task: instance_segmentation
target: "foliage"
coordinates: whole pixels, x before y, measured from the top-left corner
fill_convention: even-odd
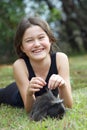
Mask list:
[[[66,0],[53,0],[55,1],[47,0],[19,0],[21,1],[15,0],[16,1],[8,0],[0,0],[0,32],[1,30],[0,39],[0,48],[1,48],[0,52],[0,56],[1,58],[0,63],[8,63],[13,62],[16,56],[14,50],[13,45],[15,32],[18,24],[22,17],[25,16],[38,15],[44,19],[47,20],[51,27],[54,32],[54,34],[58,40],[57,47],[61,47],[59,48],[64,52],[68,54],[75,53],[82,53],[87,51],[87,14],[86,16],[87,8],[87,0],[76,0],[74,1],[70,0],[64,1]]]
[[[31,122],[26,114],[25,110],[23,109],[14,108],[10,106],[7,106],[2,104],[0,107],[0,129],[3,130],[59,130],[86,130],[87,126],[87,77],[86,79],[87,75],[87,55],[84,55],[83,56],[69,57],[70,65],[71,80],[73,97],[74,102],[73,109],[67,109],[66,114],[62,120],[51,119],[49,118],[41,122]],[[0,66],[0,87],[5,86],[10,83],[14,81],[13,75],[12,72],[12,66],[8,65],[10,66]]]
[[[73,51],[74,50],[75,50],[79,52],[79,51],[83,51],[83,47],[85,51],[86,49],[87,51],[87,36],[86,38],[87,32],[86,28],[87,24],[86,26],[87,19],[86,14],[87,6],[85,6],[86,3],[84,2],[87,2],[87,1],[83,0],[78,1],[78,0],[75,1],[69,0],[66,2],[63,0],[61,0],[62,4],[62,8],[65,15],[65,19],[62,19],[61,23],[65,26],[64,30],[63,31],[65,30],[67,37],[69,43]]]
[[[56,32],[56,35],[58,39],[61,39],[58,44],[59,44],[63,51],[70,53],[70,52],[73,53],[73,51],[76,52],[80,52],[87,51],[87,19],[87,14],[86,16],[87,8],[87,1],[85,0],[79,0],[81,1],[76,0],[74,1],[70,0],[64,1],[66,0],[53,0],[55,1],[47,0],[42,0],[44,1],[38,0],[34,0],[32,1],[36,1],[39,5],[38,9],[36,7],[35,12],[37,12],[37,10],[42,10],[41,9],[41,3],[45,2],[44,3],[44,6],[48,6],[47,7],[44,13],[45,15],[46,11],[49,12],[47,16],[47,21],[48,19],[49,23],[52,23],[54,31]],[[40,12],[39,11],[40,15],[44,15]],[[69,46],[69,50],[68,52],[68,48]],[[68,47],[67,45],[68,43]],[[67,50],[66,48],[67,46]]]
[[[25,10],[25,5],[22,0],[20,1],[14,0],[16,1],[8,0],[1,0],[0,3],[0,17],[1,15],[0,20],[0,32],[1,30],[0,37],[0,48],[3,48],[0,51],[0,55],[2,59],[6,62],[7,59],[8,61],[8,56],[9,58],[13,56],[14,58],[14,51],[13,47],[14,37],[17,25],[21,18],[25,13],[24,8]]]

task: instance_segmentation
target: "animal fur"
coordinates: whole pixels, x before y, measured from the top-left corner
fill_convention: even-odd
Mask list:
[[[29,115],[30,119],[35,121],[39,121],[44,119],[45,118],[49,117],[53,118],[62,119],[65,113],[65,108],[63,104],[63,100],[59,99],[61,98],[56,98],[51,91],[52,90],[47,90],[47,92],[41,96],[37,97],[36,101],[34,103],[31,111]]]

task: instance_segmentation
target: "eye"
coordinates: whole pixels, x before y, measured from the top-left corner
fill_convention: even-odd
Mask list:
[[[43,36],[40,36],[39,39],[41,40],[45,38],[44,34]]]
[[[27,39],[26,42],[29,43],[33,41],[33,39]]]

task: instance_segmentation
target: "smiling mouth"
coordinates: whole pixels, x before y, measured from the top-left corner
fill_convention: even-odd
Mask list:
[[[41,49],[34,50],[31,52],[35,53],[39,53],[43,51],[45,49],[43,48]]]

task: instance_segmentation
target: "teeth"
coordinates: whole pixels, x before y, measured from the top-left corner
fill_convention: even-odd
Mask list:
[[[37,53],[42,51],[44,49],[39,49],[41,50],[34,50],[31,52]]]

